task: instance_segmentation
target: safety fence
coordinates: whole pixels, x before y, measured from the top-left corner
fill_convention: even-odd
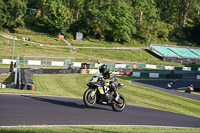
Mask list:
[[[44,61],[46,60],[20,60],[20,64],[22,64],[24,68],[64,68],[75,67],[79,68],[83,66],[83,64],[87,64],[88,69],[97,68],[99,67],[99,64],[97,63],[89,63],[89,64],[81,62],[72,62],[76,59],[70,58],[69,58],[65,60],[63,58],[63,61],[59,60],[55,61],[57,60],[52,61],[48,60]],[[161,70],[167,70],[172,71],[170,70],[179,71],[200,71],[200,67],[182,67],[168,66],[164,66],[148,64],[141,63],[123,64],[120,63],[116,64],[107,64],[109,68],[115,71],[116,70],[125,71],[131,71],[134,69],[138,69],[142,68],[144,69]],[[9,64],[13,61],[10,59],[0,59],[0,64]],[[16,61],[17,60],[13,60],[14,64]],[[104,63],[103,61],[102,63]]]

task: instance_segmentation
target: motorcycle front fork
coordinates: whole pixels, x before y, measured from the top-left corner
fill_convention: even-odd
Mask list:
[[[95,97],[94,96],[97,90],[97,87],[95,90],[91,92],[91,97]]]

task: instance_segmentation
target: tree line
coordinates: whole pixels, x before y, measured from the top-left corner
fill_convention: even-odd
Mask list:
[[[20,28],[27,27],[37,31],[48,33],[54,35],[63,34],[67,36],[73,35],[77,32],[82,32],[85,37],[94,38],[108,41],[121,42],[119,43],[129,42],[136,40],[139,42],[143,43],[173,41],[188,41],[193,43],[200,44],[200,0],[0,0],[0,28],[6,28],[12,31],[16,28]],[[34,9],[34,14],[27,13],[27,9]]]

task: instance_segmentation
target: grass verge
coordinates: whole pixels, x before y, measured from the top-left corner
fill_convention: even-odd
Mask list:
[[[20,133],[48,133],[63,132],[84,133],[94,133],[92,132],[99,133],[122,133],[120,132],[127,133],[131,133],[129,132],[136,133],[174,133],[172,132],[181,133],[198,133],[200,132],[200,128],[181,128],[163,127],[143,127],[119,126],[63,126],[51,127],[46,126],[42,127],[0,127],[0,132],[5,133],[11,132]]]

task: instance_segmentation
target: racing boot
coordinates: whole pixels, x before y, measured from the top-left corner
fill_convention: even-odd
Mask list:
[[[120,97],[118,92],[116,90],[115,95],[116,93],[115,101],[117,101],[118,103],[119,97]]]

